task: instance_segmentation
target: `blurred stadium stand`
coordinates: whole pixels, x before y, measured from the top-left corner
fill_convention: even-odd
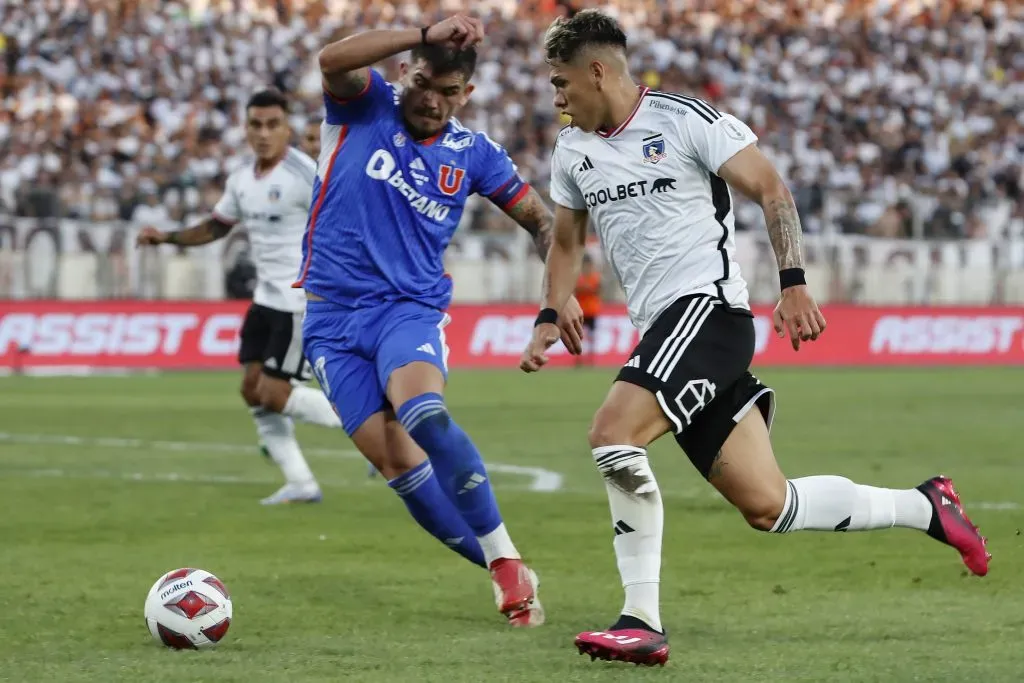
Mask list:
[[[134,232],[143,225],[182,226],[204,215],[216,203],[225,175],[246,156],[242,120],[244,99],[256,88],[273,84],[294,96],[293,122],[297,131],[322,110],[315,54],[328,41],[367,27],[420,25],[468,7],[487,19],[488,39],[481,49],[476,92],[459,119],[506,145],[525,177],[543,191],[547,187],[549,150],[561,123],[555,114],[538,36],[556,14],[596,3],[543,0],[409,1],[325,0],[0,0],[3,109],[0,113],[0,298],[219,298],[245,289],[245,232],[194,252],[134,250]],[[932,0],[622,0],[598,5],[617,14],[630,35],[634,71],[647,85],[706,98],[750,123],[793,190],[807,235],[808,276],[821,300],[893,304],[1024,303],[1024,3]],[[537,300],[541,268],[527,236],[485,201],[472,201],[448,257],[458,302]],[[741,202],[737,210],[739,260],[758,303],[775,297],[778,277],[757,206]],[[395,78],[395,62],[379,66]]]

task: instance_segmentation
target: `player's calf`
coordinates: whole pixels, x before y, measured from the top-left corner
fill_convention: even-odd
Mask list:
[[[646,629],[661,635],[659,597],[661,551],[664,513],[659,487],[649,462],[645,446],[669,430],[668,423],[651,393],[633,384],[619,381],[614,383],[604,403],[595,415],[589,434],[593,458],[605,482],[611,512],[615,551],[625,596],[620,618],[609,630],[613,635],[626,630]],[[601,647],[592,654],[603,657]]]
[[[749,526],[756,530],[769,532],[778,526],[778,522],[786,508],[786,495],[788,482],[783,481],[782,486],[775,486],[766,483],[763,488],[746,499],[742,500],[737,507]]]
[[[519,556],[504,527],[482,458],[474,443],[449,414],[442,396],[438,393],[428,392],[407,400],[398,408],[397,417],[406,431],[428,455],[438,476],[442,488],[450,497],[467,523],[479,539],[489,564],[499,558],[518,558]]]
[[[446,546],[481,567],[486,567],[483,553],[472,529],[468,526],[458,510],[442,489],[431,464],[390,412],[381,411],[372,415],[353,433],[352,438],[358,449],[388,481],[388,485],[400,498],[415,521],[426,531]]]
[[[341,428],[341,422],[331,405],[329,400],[322,391],[300,384],[294,384],[288,379],[265,374],[260,377],[256,390],[259,405],[270,411],[283,414],[303,422],[333,428]]]
[[[243,400],[249,408],[261,407],[261,402],[258,388],[262,367],[262,363],[247,363],[244,367],[243,377],[239,390],[241,396]]]
[[[263,375],[259,380],[257,387],[257,395],[259,400],[259,404],[266,410],[277,413],[284,413],[284,408],[287,402],[292,388],[288,380]]]
[[[986,549],[986,541],[966,516],[950,480],[938,476],[912,489],[890,489],[859,484],[841,476],[819,475],[786,480],[779,469],[773,454],[765,422],[759,411],[750,411],[733,430],[707,473],[708,479],[729,501],[735,505],[754,528],[774,533],[785,533],[802,530],[838,532],[861,531],[899,527],[917,529],[957,549],[970,570],[979,576],[987,573],[989,555]]]
[[[423,528],[449,548],[481,567],[486,567],[485,558],[475,535],[441,489],[429,460],[425,460],[418,466],[388,480],[388,486],[397,493],[416,522]]]

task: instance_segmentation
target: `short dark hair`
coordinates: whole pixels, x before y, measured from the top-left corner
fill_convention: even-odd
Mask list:
[[[411,52],[412,61],[422,60],[430,65],[435,75],[445,75],[460,71],[464,75],[467,82],[471,79],[474,73],[477,59],[477,51],[472,47],[460,50],[453,49],[438,45],[427,44],[414,47]]]
[[[552,23],[545,35],[544,46],[548,63],[558,61],[564,63],[570,62],[587,46],[613,46],[625,50],[627,46],[626,35],[616,20],[608,15],[596,9],[586,9],[577,12],[569,18],[561,18]]]
[[[280,107],[286,114],[289,111],[288,100],[280,91],[273,89],[266,89],[255,93],[250,97],[246,105],[246,111],[253,107]]]

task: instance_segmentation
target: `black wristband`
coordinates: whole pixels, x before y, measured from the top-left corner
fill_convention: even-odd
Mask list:
[[[177,244],[177,232],[167,232],[165,239],[165,243],[174,245]]]
[[[539,325],[547,323],[551,324],[555,324],[558,318],[558,314],[556,310],[552,308],[544,308],[539,313],[535,322],[535,327]]]
[[[793,286],[806,284],[804,268],[789,268],[780,271],[779,275],[780,279],[780,288],[784,290],[789,287]]]
[[[421,29],[421,44],[426,46],[427,42],[427,34],[430,26],[422,26]]]

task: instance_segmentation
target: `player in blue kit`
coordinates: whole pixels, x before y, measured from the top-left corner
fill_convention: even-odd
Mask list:
[[[547,256],[553,217],[535,191],[520,177],[505,150],[482,133],[471,132],[451,117],[468,100],[476,58],[474,45],[483,38],[482,25],[474,18],[456,16],[423,29],[367,31],[331,44],[320,52],[326,108],[316,182],[304,244],[304,264],[297,284],[307,291],[304,351],[354,443],[385,478],[423,528],[458,553],[490,571],[499,610],[513,626],[539,626],[545,617],[536,596],[537,575],[524,564],[502,521],[481,456],[470,439],[449,414],[443,396],[447,375],[447,349],[444,333],[453,284],[444,272],[443,254],[459,222],[469,194],[478,193],[490,199],[533,235],[540,255]],[[581,352],[582,311],[572,299],[559,320],[564,342],[573,353]],[[411,62],[401,64],[401,87],[390,84],[368,66],[411,49]]]

